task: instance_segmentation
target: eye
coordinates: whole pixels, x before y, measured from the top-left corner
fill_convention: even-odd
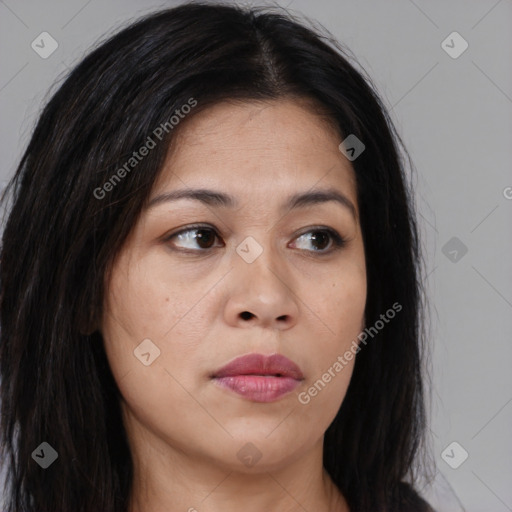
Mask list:
[[[220,238],[216,230],[210,226],[202,225],[192,225],[180,231],[167,236],[164,240],[166,242],[171,242],[173,247],[180,251],[195,253],[206,252],[210,249],[223,246],[223,244],[215,246],[215,240]],[[321,228],[319,227],[299,235],[295,240],[293,248],[314,252],[322,254],[326,254],[345,246],[346,240],[340,236],[337,232],[329,228]],[[312,244],[313,249],[307,248],[308,244]]]
[[[176,233],[172,234],[165,238],[166,243],[172,241],[172,245],[185,251],[196,252],[206,251],[207,249],[211,249],[214,245],[215,239],[219,237],[217,233],[213,228],[203,225],[199,225],[195,226],[190,226],[183,230]]]
[[[328,253],[345,246],[346,242],[336,231],[328,228],[315,228],[297,237],[294,244],[295,248],[307,250],[320,253]],[[313,248],[312,250],[308,248],[308,244],[312,244]]]

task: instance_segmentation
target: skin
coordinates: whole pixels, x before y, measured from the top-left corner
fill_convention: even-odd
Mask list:
[[[310,511],[349,511],[346,502],[322,466],[323,436],[343,401],[353,370],[354,358],[307,404],[299,403],[298,394],[307,390],[346,352],[363,328],[366,297],[366,267],[353,168],[338,148],[342,139],[339,133],[302,100],[279,100],[266,102],[220,103],[182,122],[150,199],[170,191],[204,187],[232,195],[238,203],[234,208],[210,205],[190,199],[159,203],[144,210],[114,264],[105,300],[101,329],[109,362],[123,398],[121,406],[136,471],[129,512]],[[248,353],[283,354],[300,366],[305,378],[298,388],[273,403],[257,403],[218,386],[209,376],[234,358]],[[355,214],[334,200],[291,210],[282,207],[291,194],[333,187],[353,204]],[[198,242],[189,230],[188,237],[164,239],[194,223],[202,223],[214,230],[207,244]],[[147,367],[134,355],[135,348],[147,337],[160,349],[160,355]],[[255,239],[263,251],[251,264],[245,261],[235,250],[249,235]],[[262,457],[249,468],[236,455],[248,442],[254,445]],[[331,238],[310,239],[320,228],[331,228],[347,240],[345,246],[336,250]]]

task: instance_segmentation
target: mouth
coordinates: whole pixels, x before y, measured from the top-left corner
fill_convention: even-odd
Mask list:
[[[298,386],[304,378],[302,371],[293,361],[280,354],[274,354],[270,356],[259,354],[249,354],[235,359],[211,375],[212,380],[221,387],[237,394],[245,399],[256,402],[272,402],[278,400],[292,391]]]

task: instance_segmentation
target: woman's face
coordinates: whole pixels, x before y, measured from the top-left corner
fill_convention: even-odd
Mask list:
[[[281,100],[266,103],[220,104],[182,122],[161,175],[152,192],[150,206],[144,210],[116,260],[105,301],[102,329],[108,360],[121,393],[124,418],[130,440],[140,447],[146,445],[162,453],[177,453],[239,471],[269,470],[299,458],[320,445],[345,396],[355,361],[344,356],[347,351],[354,353],[354,341],[363,327],[366,292],[366,270],[354,171],[338,147],[342,140],[335,130],[297,101]],[[221,378],[220,368],[239,357],[250,354],[281,354],[299,366],[302,376],[277,362],[276,367],[246,361]],[[212,192],[172,199],[164,195],[177,192],[191,194],[199,189]],[[312,195],[319,192],[336,193],[340,201]],[[346,241],[338,248],[337,236]]]

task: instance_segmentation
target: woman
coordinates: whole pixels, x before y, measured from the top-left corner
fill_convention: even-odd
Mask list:
[[[75,68],[45,108],[9,189],[13,199],[1,247],[1,333],[0,356],[3,458],[9,485],[6,491],[7,511],[126,511],[130,512],[246,510],[387,511],[432,510],[414,489],[416,463],[421,460],[425,424],[422,355],[421,259],[412,202],[399,149],[401,142],[371,82],[354,68],[342,47],[282,13],[209,4],[186,4],[146,17],[118,33],[93,51]]]

